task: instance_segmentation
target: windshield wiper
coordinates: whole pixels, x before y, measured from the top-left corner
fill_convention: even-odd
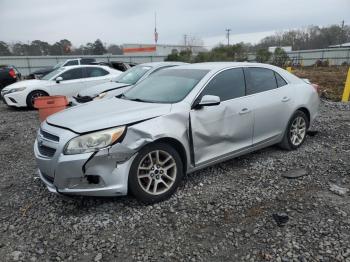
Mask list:
[[[130,99],[123,94],[120,94],[115,97],[119,98],[124,99]]]
[[[130,98],[126,96],[123,94],[122,94],[115,97],[119,98],[124,99],[132,101],[143,102],[150,103],[154,103],[156,102],[144,100],[139,98]]]
[[[149,101],[138,98],[126,98],[132,101],[143,102],[152,103]]]

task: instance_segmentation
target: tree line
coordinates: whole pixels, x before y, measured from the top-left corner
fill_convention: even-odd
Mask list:
[[[280,66],[284,65],[289,62],[289,58],[286,52],[281,48],[276,48],[273,53],[268,51],[268,47],[274,47],[291,46],[293,51],[294,50],[320,49],[329,47],[331,45],[339,45],[350,41],[350,27],[346,25],[342,26],[336,25],[332,25],[327,27],[311,26],[305,29],[292,30],[268,36],[262,39],[258,44],[254,45],[242,42],[237,44],[229,45],[225,45],[221,44],[213,48],[208,52],[201,52],[196,55],[193,55],[191,48],[178,52],[176,50],[165,59],[169,61],[198,62],[215,61],[248,61],[248,53],[254,53],[256,62],[266,63],[267,62]],[[318,65],[323,65],[328,61],[317,61]]]
[[[291,46],[293,50],[301,50],[327,48],[331,45],[335,45],[350,42],[350,26],[346,25],[331,25],[326,27],[312,26],[303,29],[299,29],[276,33],[273,35],[265,37],[257,44],[253,45],[249,43],[240,43],[227,48],[223,44],[213,48],[208,54],[202,53],[196,59],[200,61],[205,60],[207,61],[228,60],[232,61],[233,57],[237,59],[243,59],[248,52],[252,52],[256,53],[263,58],[270,55],[267,50],[269,46]],[[76,47],[67,39],[63,39],[51,45],[47,42],[36,40],[26,43],[19,42],[12,44],[0,41],[0,56],[5,56],[14,55],[18,56],[27,55],[37,56],[44,55],[101,55],[107,53],[116,55],[124,53],[119,45],[112,44],[107,47],[100,39],[90,43]],[[181,56],[184,60],[189,54],[185,52]],[[172,57],[176,59],[176,56],[172,53]]]
[[[208,52],[200,52],[194,56],[191,49],[187,49],[177,52],[176,50],[171,54],[167,56],[166,61],[179,61],[191,63],[207,62],[222,61],[235,61],[239,62],[248,61],[248,54],[247,47],[242,43],[231,45],[220,45],[214,48]],[[287,53],[281,48],[276,48],[273,53],[270,52],[266,49],[259,49],[256,53],[255,59],[257,62],[264,63],[268,62],[278,66],[284,66],[289,60]]]
[[[31,42],[26,43],[18,42],[11,44],[7,43],[3,41],[0,41],[0,56],[29,56],[66,55],[102,55],[107,53],[115,55],[119,55],[123,53],[121,47],[117,45],[113,44],[106,47],[99,38],[95,42],[85,44],[78,47],[74,47],[70,40],[63,39],[51,45],[47,42],[39,40],[35,40]]]
[[[331,45],[339,45],[350,41],[350,26],[346,25],[332,25],[327,27],[311,26],[304,29],[300,29],[277,33],[273,35],[263,38],[258,44],[254,46],[254,49],[257,50],[262,48],[266,48],[270,46],[292,46],[293,51],[294,50],[320,49],[329,47]]]

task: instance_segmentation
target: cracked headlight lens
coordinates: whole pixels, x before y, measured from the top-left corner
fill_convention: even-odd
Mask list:
[[[122,127],[113,128],[100,131],[91,133],[74,138],[69,141],[65,147],[64,154],[70,155],[75,154],[79,154],[91,152],[94,152],[112,145],[118,141],[122,136],[125,130],[126,126],[120,126]]]

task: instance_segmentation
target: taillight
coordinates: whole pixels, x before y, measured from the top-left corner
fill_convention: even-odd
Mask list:
[[[13,78],[16,78],[16,74],[14,70],[14,69],[11,68],[9,71],[9,75]]]

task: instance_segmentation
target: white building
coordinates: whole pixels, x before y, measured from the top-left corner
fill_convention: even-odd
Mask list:
[[[160,44],[156,45],[152,44],[123,44],[123,54],[125,55],[146,56],[154,55],[152,56],[166,56],[174,52],[181,52],[181,51],[190,49],[194,55],[198,54],[200,52],[207,52],[208,50],[202,46],[196,46],[174,45],[168,45]]]
[[[346,47],[350,47],[350,42],[345,43],[336,45],[330,45],[329,48],[339,48]]]
[[[286,52],[291,52],[292,50],[292,46],[272,46],[274,47],[269,47],[268,50],[269,52],[274,53],[276,49],[276,48],[280,48],[284,50]]]

